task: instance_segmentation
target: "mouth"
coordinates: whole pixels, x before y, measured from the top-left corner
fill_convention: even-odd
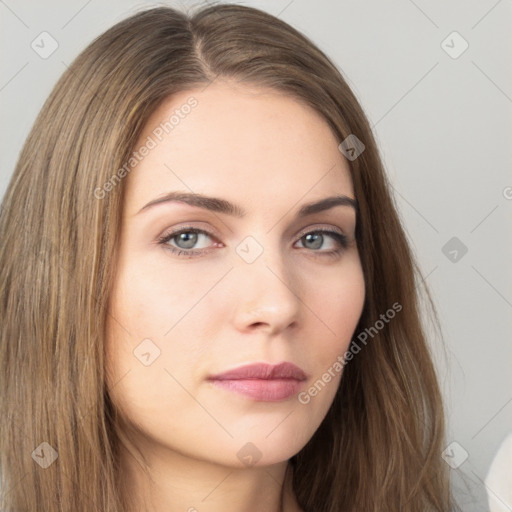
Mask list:
[[[216,386],[224,389],[230,392],[234,392],[245,396],[257,401],[266,401],[273,402],[285,400],[298,393],[307,377],[306,373],[300,368],[292,363],[285,362],[277,365],[271,365],[264,363],[260,363],[247,365],[236,368],[217,375],[210,376],[207,380]]]

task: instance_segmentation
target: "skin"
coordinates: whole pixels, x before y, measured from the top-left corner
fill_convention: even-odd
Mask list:
[[[339,206],[303,219],[294,217],[301,205],[337,194],[355,198],[348,163],[338,149],[339,142],[323,118],[308,106],[275,91],[218,80],[206,88],[185,91],[166,100],[151,116],[135,148],[142,146],[154,129],[192,96],[199,102],[127,176],[117,275],[110,299],[108,332],[106,341],[107,381],[111,399],[127,423],[124,430],[132,450],[138,450],[148,465],[151,482],[126,449],[121,457],[125,485],[136,510],[166,511],[279,512],[280,494],[284,487],[284,511],[300,511],[291,488],[291,467],[287,461],[304,447],[324,419],[340,382],[340,372],[307,404],[299,403],[297,395],[278,402],[258,401],[207,383],[206,377],[247,363],[291,361],[309,375],[301,390],[306,390],[323,375],[347,349],[363,309],[365,293],[363,273],[355,240],[356,213],[350,206]],[[171,191],[195,192],[222,198],[239,205],[248,212],[242,219],[176,202],[162,203],[138,212],[147,203]],[[208,231],[213,235],[198,235],[195,245],[177,237],[161,245],[158,238],[189,225]],[[264,250],[250,265],[235,250],[247,236],[252,236]],[[161,354],[147,367],[133,353],[145,338],[159,348]],[[319,242],[307,241],[305,235],[320,228],[341,230],[350,242],[345,249],[328,233]],[[236,454],[250,441],[261,455],[257,463],[244,463]],[[203,252],[191,259],[172,254],[167,247]],[[335,258],[322,254],[338,247],[342,250]]]

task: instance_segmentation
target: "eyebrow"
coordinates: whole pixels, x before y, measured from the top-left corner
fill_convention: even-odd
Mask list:
[[[246,211],[241,207],[224,199],[208,196],[196,193],[182,192],[173,191],[166,194],[149,202],[141,208],[137,214],[162,203],[179,202],[195,207],[240,218],[246,216]],[[357,200],[344,195],[336,195],[303,205],[297,213],[298,218],[309,216],[332,208],[338,206],[347,206],[352,207],[357,213],[358,207]]]

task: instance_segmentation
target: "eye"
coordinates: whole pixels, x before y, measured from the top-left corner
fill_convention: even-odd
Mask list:
[[[200,254],[205,251],[191,251],[192,247],[203,237],[211,238],[213,235],[204,230],[192,227],[184,227],[179,230],[163,236],[159,239],[158,243],[166,246],[166,249],[179,256],[183,255],[190,256],[194,256]],[[176,240],[178,247],[169,244],[169,242],[173,241]]]
[[[329,229],[322,228],[313,231],[309,231],[304,234],[303,233],[297,242],[301,242],[306,249],[312,249],[316,256],[322,256],[335,257],[341,254],[346,248],[347,250],[349,244],[347,236],[340,231],[336,231]],[[334,248],[330,249],[331,250],[318,251],[324,244],[326,238],[335,239]]]
[[[349,245],[347,237],[342,232],[331,229],[320,228],[315,230],[305,231],[301,233],[299,238],[296,243],[301,242],[302,246],[301,248],[310,249],[314,256],[326,256],[336,257],[346,249]],[[191,250],[204,238],[215,238],[212,234],[204,230],[192,227],[184,227],[178,230],[162,236],[158,240],[158,244],[162,245],[173,254],[187,258],[197,256],[210,251],[207,247],[199,248],[199,250]],[[319,250],[329,238],[334,241],[334,247],[328,250]]]

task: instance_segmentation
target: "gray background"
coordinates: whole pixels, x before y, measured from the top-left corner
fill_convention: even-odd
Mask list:
[[[304,32],[337,63],[361,102],[375,130],[393,187],[397,205],[426,281],[430,287],[439,310],[447,353],[439,347],[439,340],[432,335],[449,417],[448,443],[456,442],[446,454],[452,464],[456,494],[464,511],[487,511],[484,479],[498,446],[512,428],[511,341],[512,323],[511,234],[512,215],[511,134],[512,80],[510,32],[512,4],[511,0],[451,1],[392,0],[384,2],[271,0],[237,2],[265,9]],[[41,106],[61,73],[93,38],[138,9],[158,5],[152,2],[81,0],[24,1],[0,0],[0,34],[2,50],[0,60],[0,193],[2,197],[23,143]],[[42,58],[30,45],[45,30],[58,42],[58,49],[47,58]],[[192,7],[199,2],[169,2],[170,5]],[[465,40],[469,46],[461,55]]]

